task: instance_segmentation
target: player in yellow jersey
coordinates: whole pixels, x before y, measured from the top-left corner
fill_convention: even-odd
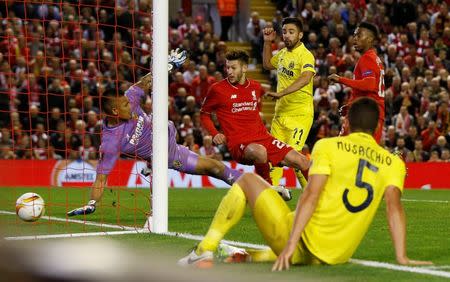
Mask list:
[[[405,165],[399,157],[390,153],[378,145],[372,136],[377,126],[379,110],[376,102],[369,98],[360,98],[351,105],[348,113],[351,134],[347,136],[322,139],[316,143],[312,153],[312,163],[309,182],[299,200],[296,211],[291,212],[285,202],[271,189],[269,184],[255,174],[245,174],[236,181],[221,202],[211,225],[205,237],[193,252],[178,262],[182,265],[195,265],[212,261],[213,253],[218,247],[221,239],[242,217],[247,201],[252,209],[255,220],[271,250],[245,251],[233,252],[253,261],[276,260],[272,270],[288,269],[290,264],[339,264],[347,262],[354,253],[368,229],[382,199],[386,200],[388,224],[395,249],[396,260],[400,264],[420,265],[432,263],[425,261],[417,261],[409,259],[406,253],[406,229],[405,216],[400,199],[402,194],[405,175]]]
[[[300,19],[293,17],[283,19],[282,26],[283,40],[285,44],[285,48],[281,49],[274,57],[272,53],[271,45],[276,36],[276,33],[273,28],[265,28],[263,32],[264,36],[263,63],[264,68],[268,70],[277,69],[278,84],[276,92],[267,92],[266,95],[276,99],[275,113],[271,127],[271,133],[274,137],[283,142],[288,144],[298,151],[301,152],[313,122],[314,109],[313,104],[313,78],[315,74],[315,60],[313,55],[305,46],[301,41],[303,34],[303,26]],[[274,185],[278,185],[282,174],[282,169],[277,167],[272,168],[271,177]],[[303,188],[306,184],[306,180],[300,171],[295,172]]]

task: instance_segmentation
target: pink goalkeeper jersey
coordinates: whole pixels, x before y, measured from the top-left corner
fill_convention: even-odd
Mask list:
[[[147,115],[140,106],[140,101],[145,95],[144,91],[140,88],[136,86],[132,86],[126,91],[125,95],[129,100],[130,105],[133,118],[127,121],[112,127],[108,126],[105,118],[102,130],[102,135],[100,149],[100,160],[97,169],[97,173],[102,174],[109,174],[118,158],[122,154],[130,155],[132,157],[138,157],[150,162],[152,155],[152,115]]]

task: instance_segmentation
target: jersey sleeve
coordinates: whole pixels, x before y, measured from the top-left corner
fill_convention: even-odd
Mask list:
[[[116,142],[112,141],[113,143],[108,142],[107,139],[104,139],[99,149],[100,155],[99,163],[98,164],[96,170],[97,174],[104,174],[108,175],[110,173],[119,157],[118,143],[117,145]]]
[[[218,102],[216,96],[217,96],[215,91],[216,91],[214,86],[212,86],[208,91],[208,92],[203,102],[200,112],[201,123],[203,126],[209,133],[213,137],[219,133],[215,127],[214,123],[212,120],[211,115],[215,110]]]
[[[377,78],[376,77],[376,70],[378,67],[375,60],[372,57],[368,56],[362,56],[359,63],[358,64],[362,79],[369,77]]]
[[[145,94],[144,90],[137,86],[131,86],[125,93],[125,97],[126,95],[129,100],[130,106],[132,112],[137,112],[137,111],[140,107],[140,103]]]
[[[403,192],[404,186],[404,182],[406,175],[406,168],[404,162],[398,158],[395,158],[394,160],[392,169],[389,170],[386,179],[386,183],[385,185],[386,187],[391,185],[396,187],[402,192]]]
[[[315,74],[316,73],[315,66],[315,60],[313,54],[310,52],[306,52],[306,53],[304,56],[302,61],[301,72],[302,73],[306,71],[309,71]]]
[[[208,91],[206,96],[202,104],[200,112],[210,114],[213,112],[214,112],[217,106],[218,102],[216,91],[216,87],[212,86]]]
[[[278,51],[270,60],[270,62],[275,69],[278,68],[279,57],[281,52],[282,51]]]
[[[310,175],[314,174],[331,175],[331,156],[329,151],[331,146],[328,143],[326,139],[322,139],[315,143],[311,156],[311,161],[312,161],[311,165],[309,169],[309,173]]]

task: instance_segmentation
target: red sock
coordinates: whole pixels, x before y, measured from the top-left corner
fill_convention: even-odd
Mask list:
[[[259,175],[266,181],[271,185],[272,185],[272,181],[270,177],[270,166],[268,162],[264,163],[255,163],[254,165],[256,173]]]

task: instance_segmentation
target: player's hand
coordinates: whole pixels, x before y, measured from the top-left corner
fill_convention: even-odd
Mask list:
[[[95,212],[96,208],[95,201],[91,200],[88,204],[82,207],[72,210],[67,213],[68,216],[85,215],[90,214]]]
[[[274,99],[272,100],[276,100],[284,96],[284,95],[281,94],[281,93],[269,91],[265,93],[265,96]]]
[[[407,257],[403,257],[405,258],[397,258],[397,262],[402,265],[411,265],[415,266],[424,265],[432,265],[434,264],[430,261],[426,261],[412,260]]]
[[[332,82],[339,82],[340,76],[336,74],[330,74],[332,75],[328,76],[328,79]]]
[[[288,242],[288,243],[280,255],[279,255],[272,268],[272,271],[277,271],[288,270],[290,265],[290,260],[297,246],[297,244]]]
[[[146,91],[151,88],[152,82],[152,73],[150,72],[144,76],[136,83],[132,86],[136,86],[140,88],[145,91]]]
[[[187,59],[187,52],[185,51],[186,50],[180,51],[178,47],[176,50],[171,50],[168,59],[168,63],[169,73],[174,67],[177,68],[178,68],[184,64]]]
[[[216,134],[213,138],[213,142],[217,145],[226,144],[227,141],[225,135],[224,135],[220,133]]]
[[[263,33],[264,41],[266,42],[270,42],[274,41],[276,37],[276,33],[274,29],[271,27],[267,27],[263,29]]]

